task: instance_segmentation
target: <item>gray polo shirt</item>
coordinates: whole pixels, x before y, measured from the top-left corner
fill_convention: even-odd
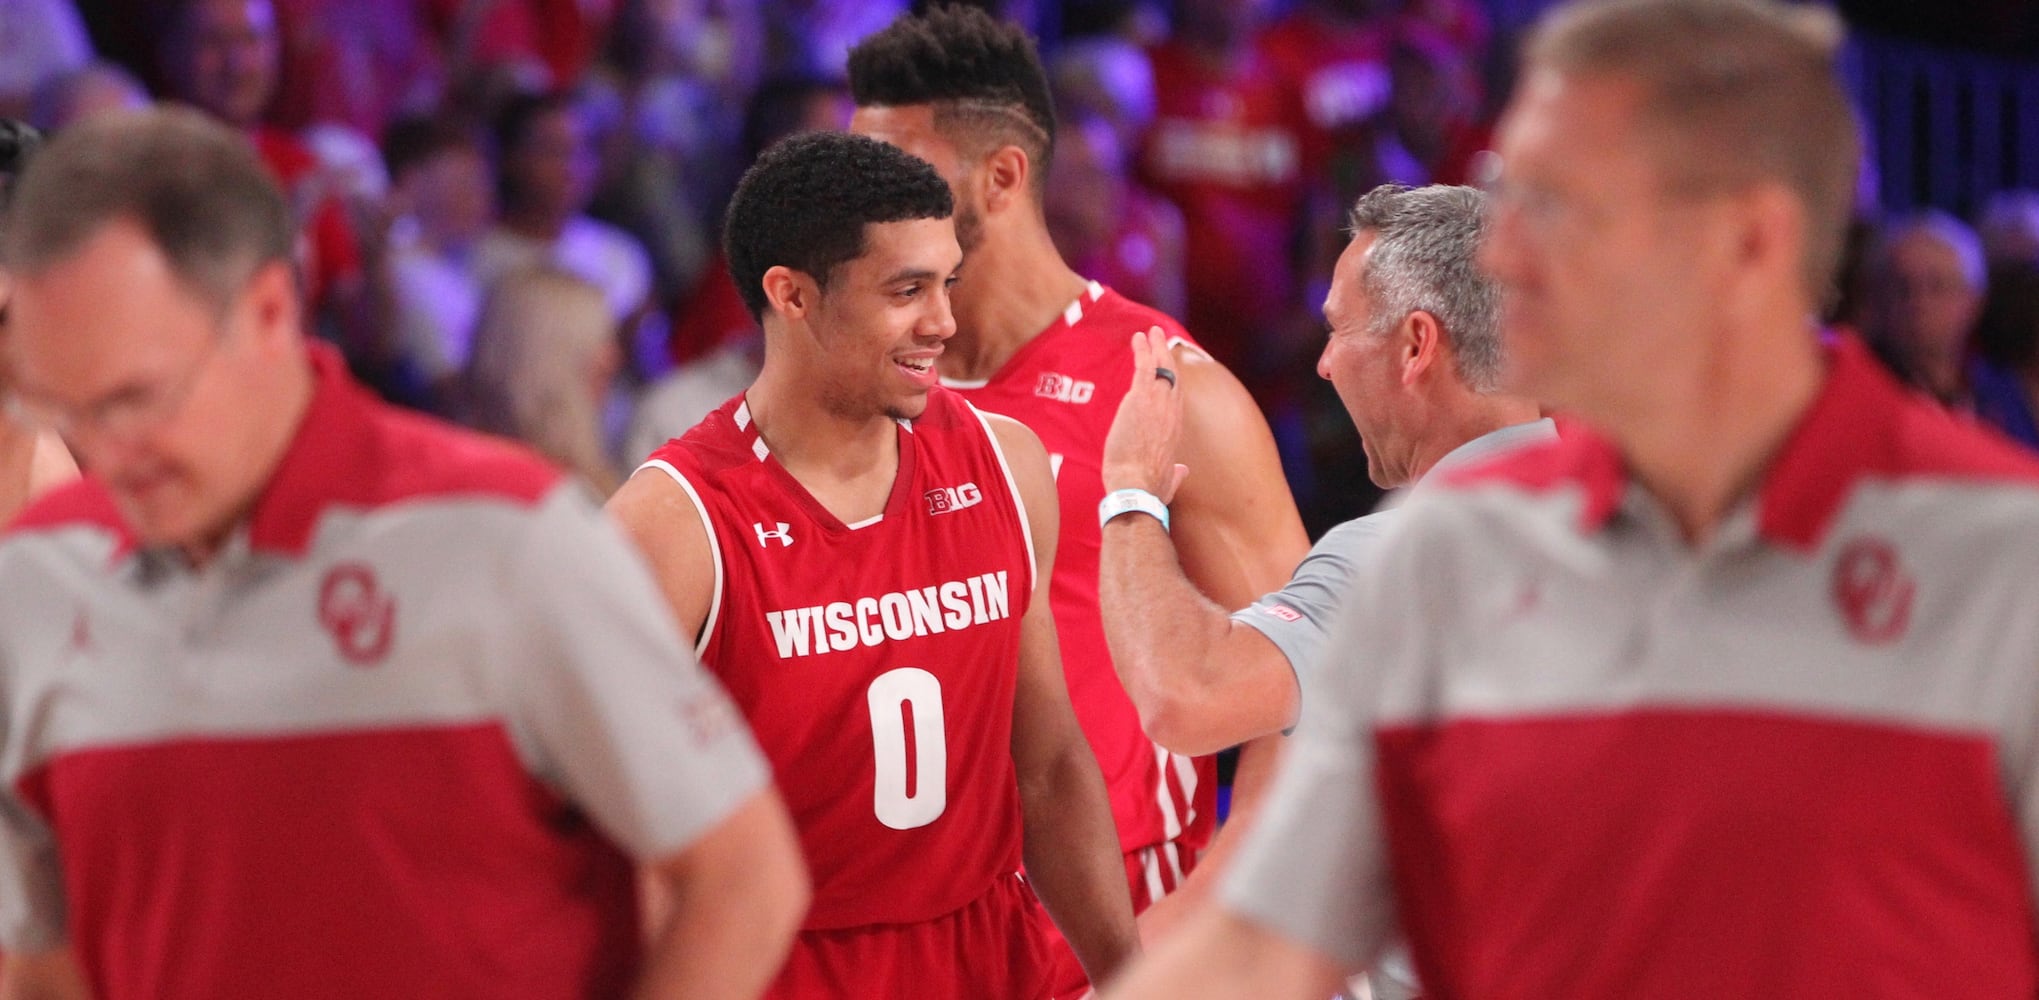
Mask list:
[[[1298,673],[1299,690],[1308,690],[1300,674],[1304,666],[1322,661],[1332,622],[1353,579],[1378,548],[1378,544],[1399,517],[1399,504],[1409,491],[1398,491],[1376,512],[1332,527],[1311,549],[1285,586],[1232,615],[1234,620],[1257,629],[1275,645]],[[1555,424],[1548,418],[1501,428],[1461,444],[1435,463],[1435,471],[1468,465],[1522,445],[1553,440],[1556,436]]]

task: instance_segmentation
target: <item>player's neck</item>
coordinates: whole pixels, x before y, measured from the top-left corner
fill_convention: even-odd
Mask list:
[[[1619,421],[1601,422],[1622,452],[1634,478],[1671,512],[1688,544],[1702,546],[1740,500],[1755,492],[1782,445],[1815,400],[1825,379],[1826,364],[1812,330],[1780,330],[1773,326],[1768,337],[1721,337],[1706,364],[1686,366],[1688,374],[1676,382],[1659,386],[1654,404]]]
[[[824,507],[848,524],[882,513],[899,465],[898,422],[881,414],[859,419],[847,418],[830,410],[812,391],[786,384],[769,366],[744,396],[754,426],[774,459]]]
[[[964,280],[973,283],[970,293],[956,308],[957,333],[947,344],[938,364],[943,377],[975,382],[992,377],[1025,345],[1048,328],[1063,311],[1084,292],[1088,282],[1067,266],[1043,229],[1028,228],[1005,240],[987,239],[974,249],[966,262]]]

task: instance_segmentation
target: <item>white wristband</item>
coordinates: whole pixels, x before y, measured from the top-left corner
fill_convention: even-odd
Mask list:
[[[1157,519],[1166,532],[1169,528],[1170,518],[1168,509],[1157,496],[1143,489],[1127,488],[1113,491],[1105,496],[1100,502],[1098,512],[1100,527],[1118,516],[1129,513],[1145,513]]]

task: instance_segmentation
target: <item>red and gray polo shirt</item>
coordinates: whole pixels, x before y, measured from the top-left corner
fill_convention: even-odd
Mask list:
[[[1692,547],[1606,441],[1587,432],[1459,474],[1415,504],[1359,582],[1270,803],[1225,890],[1235,912],[1358,968],[1400,924],[1430,995],[1443,998],[1888,997],[2022,998],[2039,992],[2033,885],[2039,825],[2039,462],[1898,388],[1852,341],[1834,348],[1824,389],[1743,504],[1706,543]]]
[[[642,561],[581,491],[525,452],[386,407],[349,381],[335,358],[319,354],[317,395],[279,470],[224,552],[197,572],[172,554],[139,548],[105,490],[90,479],[39,502],[0,544],[0,946],[16,952],[72,945],[101,998],[584,997],[622,995],[634,974],[639,943],[633,882],[634,863],[678,852],[768,782],[767,769],[725,695],[689,655]]]

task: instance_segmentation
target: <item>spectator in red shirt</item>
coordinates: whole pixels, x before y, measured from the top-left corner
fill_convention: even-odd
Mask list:
[[[1129,158],[1112,123],[1097,113],[1061,112],[1053,182],[1046,191],[1044,208],[1051,237],[1073,270],[1130,298],[1177,317],[1184,312],[1182,215],[1174,206],[1136,186],[1129,174]]]
[[[1211,354],[1238,374],[1265,406],[1288,350],[1269,350],[1299,298],[1296,234],[1305,206],[1306,183],[1302,158],[1304,122],[1276,70],[1251,44],[1265,7],[1264,0],[1182,0],[1173,37],[1152,51],[1157,113],[1141,155],[1141,178],[1177,205],[1184,215],[1187,299],[1184,322]]]
[[[381,349],[360,333],[369,326],[359,315],[366,292],[360,243],[345,204],[330,192],[314,156],[295,135],[267,124],[264,117],[276,92],[281,44],[272,0],[191,0],[173,20],[159,51],[173,95],[246,134],[293,204],[301,227],[300,265],[308,303],[343,322],[343,342],[357,361],[381,357]]]

